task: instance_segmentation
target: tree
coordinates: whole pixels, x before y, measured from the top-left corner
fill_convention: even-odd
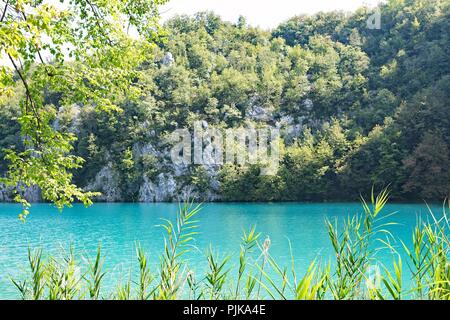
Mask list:
[[[8,149],[6,156],[9,163],[7,176],[2,181],[8,185],[15,187],[38,185],[44,199],[52,202],[60,209],[76,200],[88,205],[95,193],[85,192],[72,183],[72,171],[83,164],[83,159],[71,154],[76,137],[72,134],[55,130],[52,125],[57,111],[55,106],[47,103],[44,98],[44,93],[49,91],[58,93],[58,103],[60,107],[76,103],[83,105],[93,105],[98,110],[109,112],[120,111],[120,104],[125,98],[140,97],[137,68],[147,57],[159,35],[156,18],[158,6],[166,0],[148,0],[142,1],[120,0],[105,1],[95,0],[61,0],[58,6],[43,1],[21,0],[4,0],[0,15],[0,54],[7,57],[12,68],[5,66],[0,67],[0,95],[12,96],[16,90],[15,77],[19,78],[25,92],[20,103],[20,115],[18,119],[24,139],[24,149]],[[23,218],[27,215],[29,203],[18,195],[15,199],[25,205]],[[137,33],[139,38],[129,36],[130,31]]]
[[[425,133],[421,141],[414,150],[412,154],[404,160],[404,164],[405,168],[408,172],[408,178],[402,189],[407,193],[411,193],[424,199],[443,199],[450,196],[450,159],[449,150],[443,138],[441,133],[429,131]]]
[[[286,200],[314,200],[323,197],[327,197],[328,187],[326,177],[332,169],[333,151],[329,143],[324,138],[317,141],[307,129],[302,140],[287,148],[282,161],[282,167],[280,170],[280,174],[285,182],[285,188],[283,196]]]

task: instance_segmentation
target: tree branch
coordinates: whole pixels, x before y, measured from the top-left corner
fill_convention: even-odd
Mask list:
[[[14,60],[10,54],[8,52],[8,56],[15,70],[18,74],[25,88],[26,92],[27,99],[30,101],[30,105],[34,115],[36,118],[38,127],[40,130],[41,124],[41,120],[39,115],[37,112],[36,106],[32,98],[31,90],[30,89],[28,83],[20,70],[17,66]],[[26,112],[28,112],[27,108],[28,104],[28,101],[26,104]],[[38,137],[38,143],[40,143],[40,139]]]
[[[6,0],[4,9],[2,15],[0,19],[0,22],[4,22],[3,21],[6,16],[6,13],[8,8],[9,2],[9,0]]]
[[[45,62],[44,61],[40,52],[40,49],[34,42],[33,45],[35,48],[40,61],[44,65],[47,75],[51,77],[55,75],[49,71]],[[25,13],[22,11],[20,11],[25,22],[27,22],[27,18]],[[31,32],[31,29],[27,23],[27,27],[30,32]]]
[[[106,34],[104,30],[100,24],[100,21],[103,19],[97,11],[95,7],[91,2],[90,0],[86,0],[86,1],[90,7],[96,19],[96,23],[101,32],[106,40],[107,40],[109,45],[112,46],[112,42],[108,36]]]

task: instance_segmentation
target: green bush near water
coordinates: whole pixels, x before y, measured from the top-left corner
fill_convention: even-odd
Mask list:
[[[305,274],[297,274],[293,256],[291,266],[280,266],[270,254],[270,241],[267,237],[263,242],[260,235],[254,228],[243,234],[236,268],[232,268],[231,256],[219,257],[211,248],[206,256],[207,272],[199,276],[189,269],[185,256],[191,249],[190,244],[196,234],[197,222],[195,218],[202,207],[186,204],[180,208],[175,222],[167,220],[162,226],[166,232],[163,251],[160,256],[158,269],[151,271],[145,251],[137,243],[136,252],[139,271],[129,275],[127,281],[119,283],[113,292],[105,293],[102,289],[106,273],[103,269],[103,255],[99,246],[96,256],[92,259],[86,259],[86,265],[79,266],[73,250],[63,259],[49,257],[44,259],[42,249],[28,250],[29,276],[22,280],[12,279],[23,299],[53,299],[60,300],[83,299],[135,299],[139,300],[158,299],[166,300],[181,299],[293,299],[308,300],[337,299],[341,300],[354,299],[440,299],[448,300],[450,296],[450,266],[448,258],[450,247],[449,231],[450,225],[446,211],[440,219],[432,214],[430,221],[419,221],[413,232],[411,249],[401,241],[401,249],[406,255],[408,261],[402,261],[399,251],[390,244],[395,238],[388,230],[390,214],[380,214],[388,200],[387,190],[376,196],[372,196],[370,204],[362,199],[363,213],[349,218],[339,225],[337,221],[326,221],[326,226],[335,255],[330,261],[312,261]],[[376,260],[375,254],[379,249],[390,250],[395,259],[390,267]],[[403,281],[407,267],[412,278],[412,285],[406,288]],[[381,266],[380,274],[370,274],[373,265]]]

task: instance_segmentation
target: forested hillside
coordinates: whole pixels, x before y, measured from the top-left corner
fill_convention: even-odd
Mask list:
[[[85,189],[103,193],[97,200],[110,201],[175,201],[187,195],[208,201],[300,201],[355,200],[362,193],[389,185],[395,200],[442,200],[450,194],[450,0],[392,0],[379,7],[381,15],[381,29],[368,29],[366,22],[374,10],[362,8],[353,13],[322,13],[312,16],[297,16],[270,31],[250,27],[243,17],[235,23],[224,22],[213,13],[200,13],[192,17],[182,16],[173,19],[164,24],[166,37],[158,41],[158,45],[136,72],[135,83],[146,93],[135,99],[125,98],[118,109],[104,111],[96,105],[82,102],[61,108],[59,92],[45,92],[45,103],[58,109],[52,126],[63,132],[73,132],[76,136],[74,153],[86,160],[82,168],[74,171],[74,182]],[[176,128],[190,128],[198,119],[220,128],[265,124],[276,127],[289,126],[290,130],[283,135],[282,156],[278,172],[274,175],[261,175],[259,165],[183,166],[172,164],[169,153],[171,145],[166,138]],[[20,85],[14,98],[1,98],[0,117],[0,148],[24,148],[19,125],[15,120],[19,113]],[[4,151],[0,151],[0,172],[6,172],[9,163],[4,159]],[[11,190],[5,188],[0,193],[0,200],[11,199]],[[33,200],[39,199],[39,191],[27,189],[27,196]]]

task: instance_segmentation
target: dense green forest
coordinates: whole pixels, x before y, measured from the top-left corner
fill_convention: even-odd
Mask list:
[[[133,80],[140,88],[139,97],[122,97],[119,108],[104,111],[91,101],[68,104],[61,101],[66,98],[59,91],[44,89],[44,104],[56,109],[51,125],[58,131],[73,133],[76,137],[73,153],[85,160],[83,166],[73,171],[73,182],[87,190],[101,192],[100,201],[175,201],[186,195],[208,201],[308,201],[355,200],[360,193],[367,193],[373,188],[390,187],[394,200],[428,200],[440,201],[450,195],[450,0],[391,0],[379,6],[381,17],[381,29],[368,29],[366,22],[374,9],[362,8],[352,13],[334,12],[294,17],[273,30],[263,30],[248,25],[243,17],[235,23],[225,22],[213,13],[199,13],[192,17],[180,16],[167,21],[163,27],[164,36],[155,40],[158,46],[149,48],[148,56],[140,61]],[[272,126],[288,125],[292,129],[283,135],[282,157],[277,175],[260,175],[260,165],[176,166],[170,160],[169,152],[171,145],[165,138],[176,128],[190,128],[198,119],[220,128],[266,124]],[[20,114],[19,99],[24,89],[17,84],[14,97],[2,97],[0,101],[0,172],[7,173],[8,163],[3,149],[24,149],[20,126],[16,119]],[[5,188],[0,193],[0,200],[11,199],[11,189]],[[34,200],[39,199],[39,191],[33,192],[28,190],[26,196]],[[109,92],[114,97],[123,93]]]

